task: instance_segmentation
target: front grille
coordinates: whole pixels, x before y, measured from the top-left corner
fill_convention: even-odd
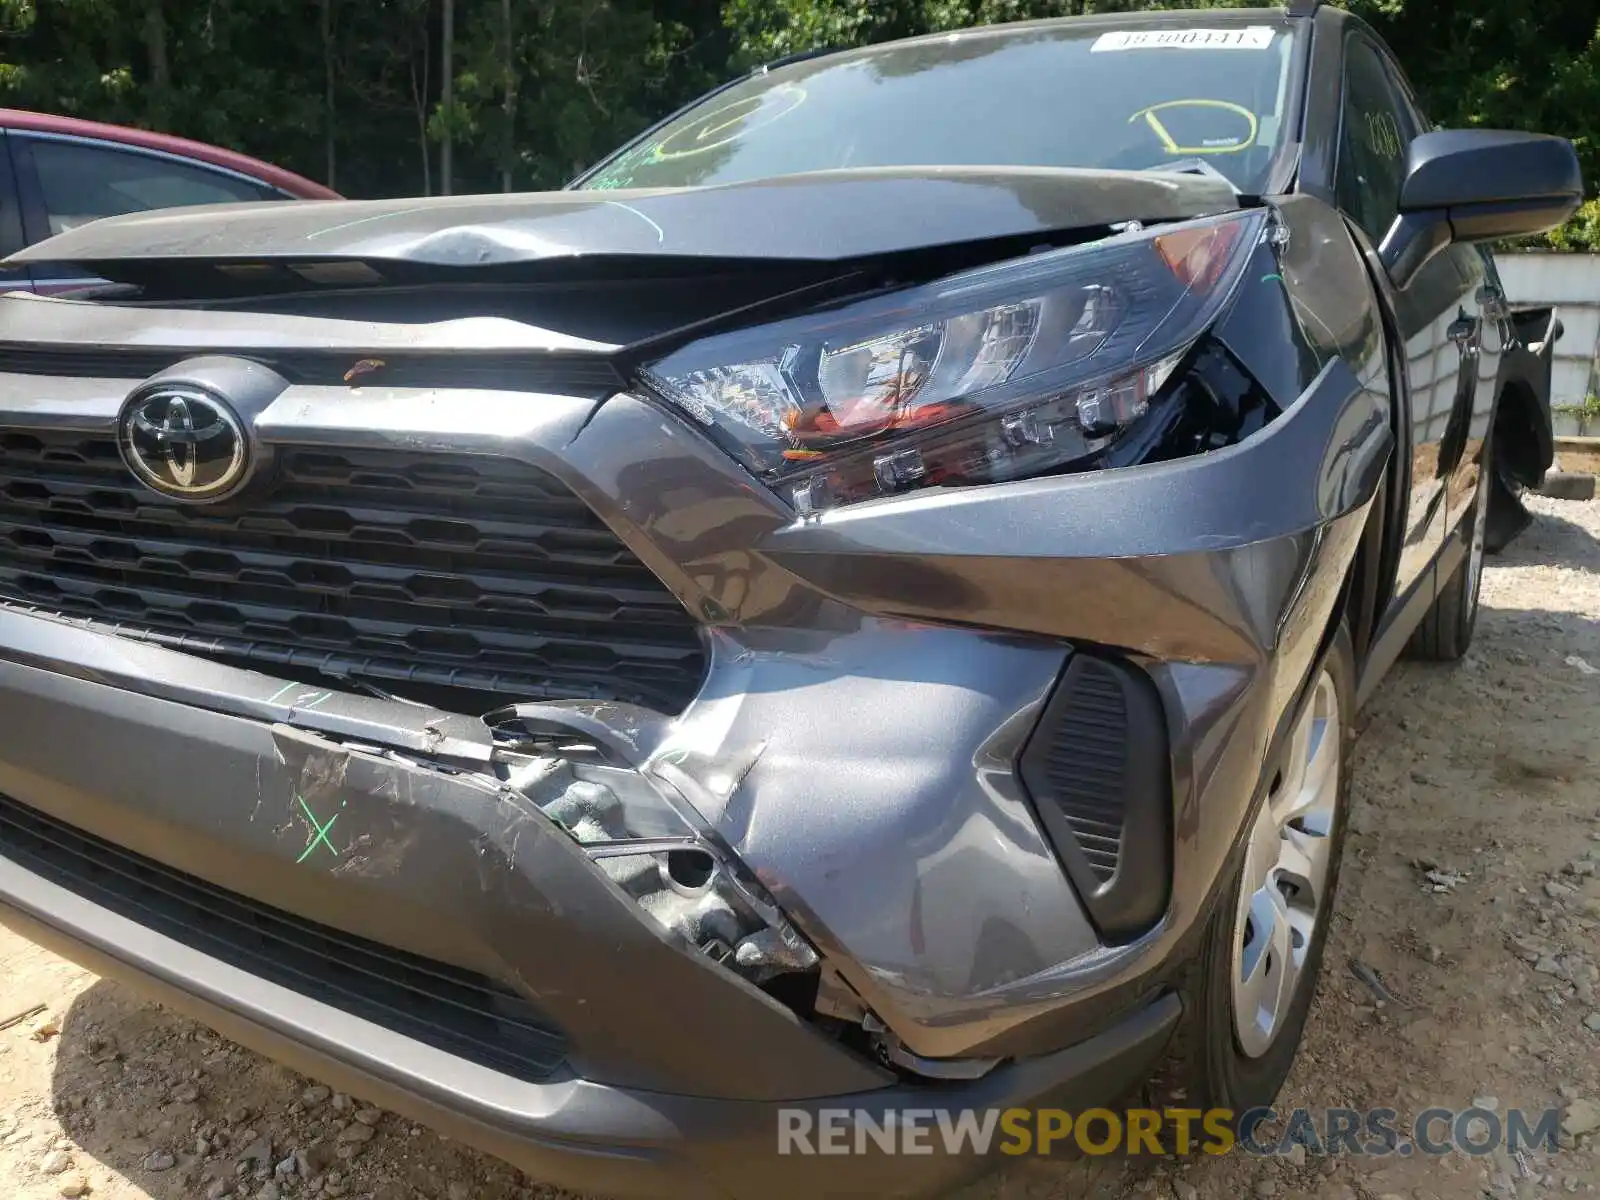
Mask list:
[[[279,454],[275,483],[263,498],[236,505],[184,506],[142,488],[122,463],[114,441],[71,433],[10,431],[0,436],[0,597],[201,655],[294,678],[314,675],[472,712],[515,698],[581,697],[627,700],[679,711],[692,697],[705,670],[703,647],[691,616],[581,500],[554,476],[513,460],[487,456],[356,450],[291,449]]]
[[[265,906],[104,842],[0,795],[0,855],[110,911],[248,973],[464,1059],[534,1082],[547,1079],[565,1059],[565,1040],[527,1000],[487,977],[360,939]]]

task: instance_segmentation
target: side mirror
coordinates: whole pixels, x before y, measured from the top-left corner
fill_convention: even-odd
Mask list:
[[[1396,285],[1404,287],[1422,266],[1452,242],[1478,242],[1536,234],[1562,225],[1583,201],[1583,185],[1580,166],[1572,143],[1564,138],[1519,132],[1472,129],[1429,132],[1418,136],[1409,147],[1396,217],[1379,248],[1380,257]]]

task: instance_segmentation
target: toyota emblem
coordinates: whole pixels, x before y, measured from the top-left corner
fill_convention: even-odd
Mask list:
[[[147,487],[165,496],[192,502],[220,499],[241,487],[248,473],[248,443],[238,417],[221,401],[194,387],[166,386],[134,394],[125,405],[118,423],[118,443],[126,465]]]

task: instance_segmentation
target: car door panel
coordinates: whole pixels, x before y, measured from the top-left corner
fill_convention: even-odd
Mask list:
[[[1390,296],[1401,347],[1411,428],[1409,485],[1402,500],[1405,510],[1395,585],[1395,600],[1401,603],[1428,574],[1462,508],[1458,476],[1476,419],[1484,350],[1479,295],[1483,273],[1464,263],[1462,254],[1477,255],[1470,247],[1453,247],[1428,262],[1404,288],[1397,289],[1379,272],[1378,284]],[[1377,45],[1358,33],[1347,37],[1341,75],[1340,135],[1335,176],[1336,199],[1340,207],[1374,244],[1380,242],[1395,214],[1407,147],[1424,126],[1399,71]]]
[[[1509,337],[1497,280],[1486,269],[1485,251],[1474,245],[1458,244],[1449,246],[1438,258],[1449,260],[1458,275],[1461,289],[1455,315],[1444,331],[1447,340],[1455,349],[1458,361],[1453,407],[1440,438],[1437,454],[1439,475],[1443,491],[1446,536],[1455,529],[1470,511],[1475,494],[1483,445],[1495,404],[1500,363]],[[1392,58],[1383,56],[1404,128],[1416,134],[1431,127],[1423,116],[1411,86]]]
[[[1400,554],[1396,593],[1404,594],[1425,571],[1442,546],[1447,524],[1447,507],[1439,456],[1451,415],[1457,406],[1462,350],[1450,336],[1462,296],[1462,284],[1453,264],[1443,255],[1425,266],[1407,288],[1395,292],[1395,309],[1403,346],[1403,367],[1407,377],[1412,432],[1410,486],[1407,501],[1406,535]]]
[[[1467,288],[1461,320],[1464,334],[1470,339],[1470,372],[1463,368],[1463,377],[1470,376],[1470,388],[1462,387],[1455,425],[1444,456],[1449,529],[1453,529],[1470,514],[1483,465],[1483,449],[1498,398],[1500,369],[1511,338],[1509,314],[1497,284],[1487,273],[1483,252],[1476,246],[1463,245],[1450,248]]]

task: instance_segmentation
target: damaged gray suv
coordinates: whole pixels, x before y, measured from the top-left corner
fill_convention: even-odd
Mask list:
[[[1515,494],[1549,467],[1552,311],[1508,306],[1484,242],[1559,225],[1583,194],[1572,146],[1538,134],[1433,131],[1388,50],[1353,17],[1304,1],[1287,10],[1127,15],[988,28],[775,64],[712,93],[555,194],[222,207],[114,218],[77,228],[12,260],[70,261],[109,283],[75,299],[0,299],[0,921],[265,1053],[504,1157],[542,1180],[609,1195],[910,1196],[941,1190],[983,1164],[976,1154],[780,1154],[780,1135],[837,1108],[873,1123],[894,1112],[1110,1104],[1159,1072],[1200,1109],[1269,1102],[1291,1063],[1312,995],[1339,866],[1355,711],[1401,652],[1453,660],[1472,638],[1482,557],[1526,521]]]

